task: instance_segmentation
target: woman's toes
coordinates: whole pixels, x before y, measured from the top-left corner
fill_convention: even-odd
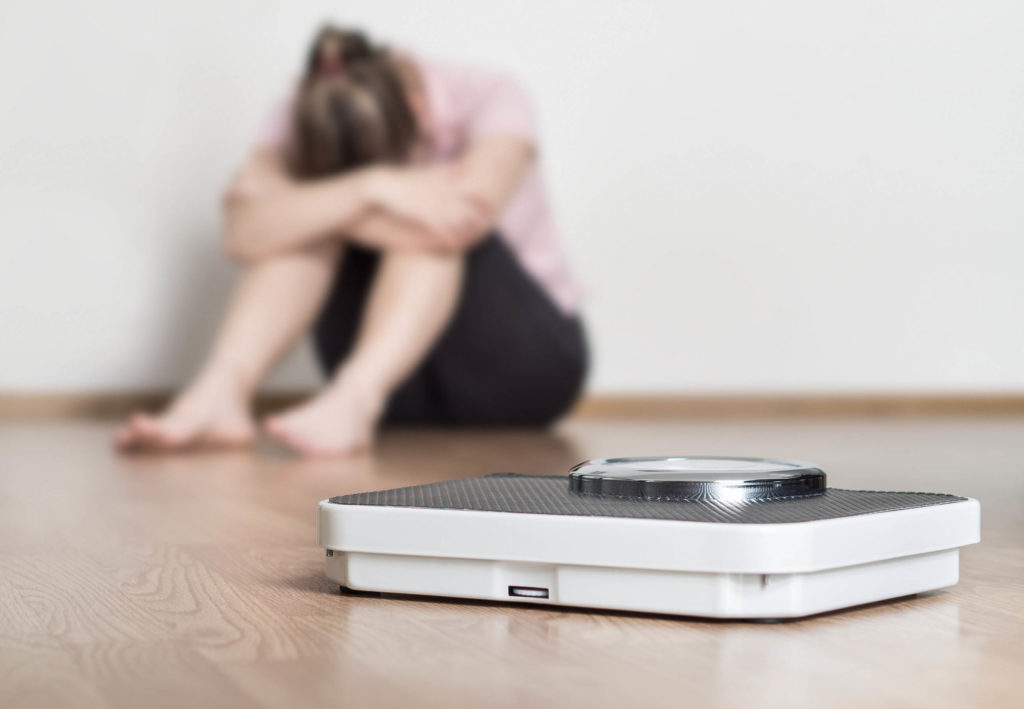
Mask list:
[[[134,412],[129,418],[116,432],[114,436],[114,443],[121,450],[130,451],[139,449],[145,447],[146,443],[146,436],[143,421],[145,416],[138,412]]]
[[[128,435],[135,445],[145,445],[148,436],[147,417],[144,413],[135,412],[129,419],[125,427],[128,431]]]
[[[300,406],[281,414],[268,417],[264,422],[263,427],[266,433],[304,457],[323,458],[357,455],[370,448],[377,417],[377,408],[365,405],[362,399],[354,395],[341,395],[336,391],[328,391]]]
[[[164,434],[159,422],[151,416],[145,415],[139,415],[132,421],[140,439],[140,444],[153,449],[162,447],[164,443]]]
[[[121,450],[126,450],[130,448],[134,445],[134,432],[130,424],[125,424],[116,430],[113,437],[114,446]]]
[[[266,419],[263,423],[264,432],[269,436],[289,446],[293,445],[291,433],[288,423],[288,418],[285,416],[274,416]]]
[[[285,445],[304,457],[327,457],[331,448],[328,441],[323,440],[322,424],[316,411],[311,411],[306,408],[280,415],[267,418],[264,423],[264,429],[268,435]]]
[[[283,429],[281,422],[281,417],[277,416],[270,416],[263,420],[263,430],[269,435],[276,437],[282,435]]]
[[[294,434],[292,425],[290,423],[291,416],[286,415],[269,417],[263,421],[263,428],[266,434],[275,439],[291,447],[295,447],[299,444]]]
[[[132,418],[132,425],[139,435],[145,439],[151,440],[155,440],[160,436],[161,432],[160,423],[152,416],[145,414],[139,414]]]
[[[205,434],[202,439],[202,444],[220,447],[241,447],[246,446],[252,443],[254,436],[250,430],[236,429],[230,430],[221,430]]]
[[[167,451],[181,448],[190,443],[193,437],[188,432],[177,429],[171,422],[145,414],[140,414],[132,418],[132,423],[140,446],[157,451]]]
[[[359,451],[354,447],[338,441],[328,440],[304,440],[299,438],[294,441],[293,448],[302,456],[307,458],[322,459],[345,457],[355,455]]]
[[[137,412],[115,433],[114,442],[122,450],[161,452],[170,452],[195,446],[210,447],[238,447],[250,444],[255,436],[255,426],[244,401],[236,401],[229,398],[202,397],[197,394],[186,394],[160,415]]]
[[[300,435],[292,435],[285,441],[289,446],[293,450],[301,456],[307,458],[315,458],[332,457],[324,454],[326,453],[314,443],[306,439]]]

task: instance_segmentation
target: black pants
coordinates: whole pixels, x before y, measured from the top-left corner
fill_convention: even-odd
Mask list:
[[[452,319],[424,361],[391,396],[384,419],[391,422],[481,425],[544,425],[556,419],[570,408],[579,395],[587,368],[587,348],[580,318],[564,316],[537,283],[525,272],[501,238],[491,235],[467,253],[463,287]],[[320,365],[330,375],[352,349],[380,257],[380,253],[355,246],[348,246],[328,300],[315,327],[315,343]]]

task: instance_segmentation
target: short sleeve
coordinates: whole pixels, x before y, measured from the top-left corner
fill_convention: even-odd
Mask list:
[[[278,149],[285,146],[289,138],[291,123],[291,117],[294,100],[294,95],[290,93],[273,104],[260,125],[256,135],[256,147],[261,148],[269,148]]]
[[[515,134],[536,142],[536,121],[532,104],[524,88],[516,81],[508,77],[499,75],[491,75],[479,101],[469,114],[466,134],[470,139],[499,134]]]

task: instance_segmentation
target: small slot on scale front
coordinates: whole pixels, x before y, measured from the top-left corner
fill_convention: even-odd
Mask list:
[[[541,599],[545,599],[549,598],[549,589],[542,587],[518,586],[509,585],[507,594],[511,597],[515,597]]]

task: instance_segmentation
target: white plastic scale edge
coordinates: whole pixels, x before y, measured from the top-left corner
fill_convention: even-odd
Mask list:
[[[318,503],[318,544],[327,549],[326,574],[332,581],[354,590],[726,618],[794,618],[955,585],[959,575],[959,547],[980,541],[980,505],[972,498],[960,502],[808,522],[760,524],[699,522],[532,514]]]

